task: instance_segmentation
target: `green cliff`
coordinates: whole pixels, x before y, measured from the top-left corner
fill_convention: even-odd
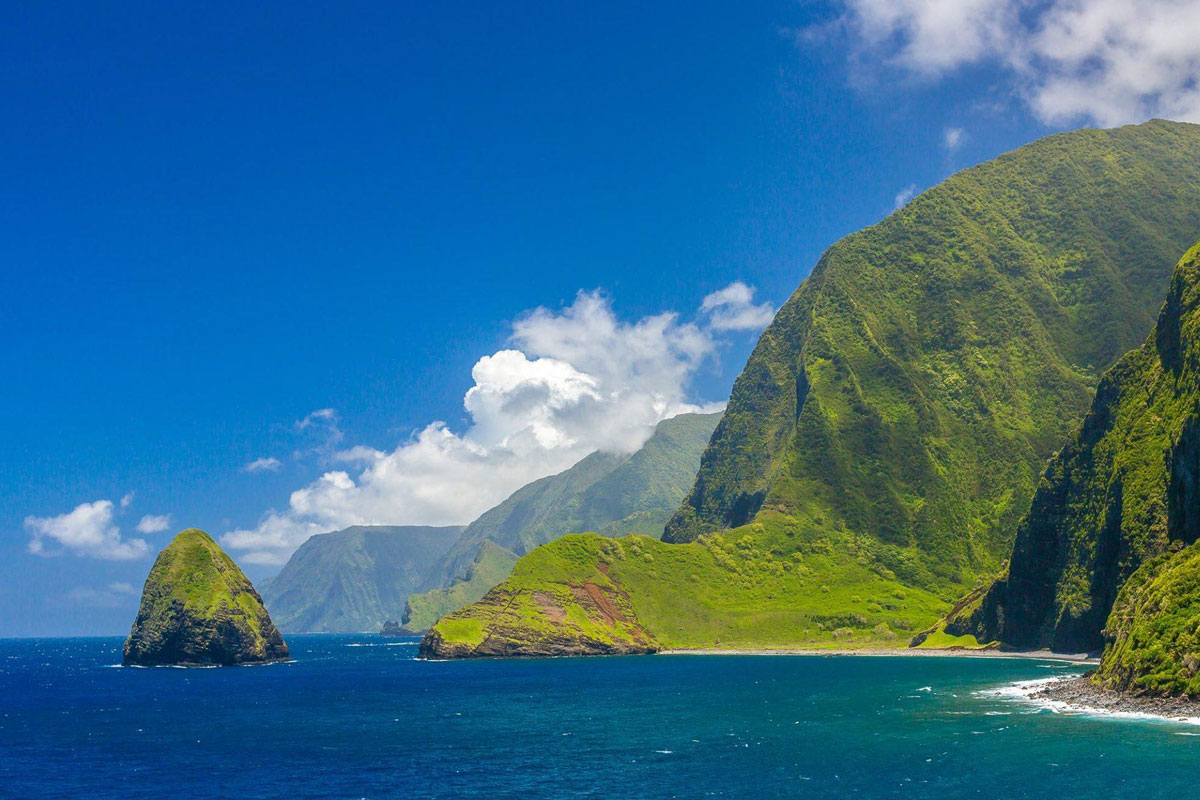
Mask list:
[[[1105,632],[1109,642],[1093,680],[1102,686],[1141,695],[1180,696],[1200,699],[1200,545],[1194,544],[1179,552],[1155,558],[1138,569],[1122,586],[1107,622]]]
[[[1189,251],[1177,265],[1156,326],[1142,347],[1128,354],[1102,378],[1091,409],[1078,431],[1048,465],[1028,513],[1018,529],[1007,575],[996,582],[978,606],[951,622],[947,630],[969,632],[1019,648],[1047,648],[1069,652],[1098,651],[1104,644],[1103,630],[1120,588],[1145,562],[1164,553],[1171,544],[1187,545],[1200,535],[1200,253],[1200,246]],[[1157,584],[1153,574],[1141,572],[1139,587],[1127,600],[1127,613],[1140,614],[1147,608],[1146,596]]]
[[[665,544],[640,548],[658,568],[609,567],[641,626],[663,646],[876,645],[924,629],[961,596],[999,570],[1047,460],[1088,411],[1097,375],[1142,339],[1152,325],[1175,260],[1200,230],[1200,126],[1156,121],[1113,130],[1086,130],[1052,136],[954,176],[880,223],[835,243],[769,326],[738,379],[688,498],[666,527]],[[541,556],[541,571],[522,570],[521,597],[590,579],[605,556],[598,541],[584,560]],[[476,619],[486,640],[493,608],[486,599],[449,619],[462,632]],[[521,642],[521,625],[506,625],[505,637]],[[527,616],[541,626],[550,618],[529,606]]]
[[[340,531],[312,536],[294,553],[278,576],[271,581],[264,592],[265,602],[281,629],[287,632],[349,632],[378,631],[386,621],[400,619],[408,595],[415,590],[462,532],[460,527],[389,526],[356,526]]]
[[[229,556],[204,532],[194,529],[181,531],[158,556],[145,584],[138,614],[124,646],[124,663],[131,665],[227,665],[270,662],[288,658],[288,648],[269,616],[253,586]]]
[[[566,471],[530,483],[471,524],[427,579],[429,591],[409,597],[404,623],[409,630],[424,631],[440,617],[482,598],[486,592],[509,575],[517,556],[567,533],[593,531],[610,537],[635,533],[657,537],[691,486],[702,453],[721,414],[683,414],[660,422],[644,445],[632,454],[593,453]]]

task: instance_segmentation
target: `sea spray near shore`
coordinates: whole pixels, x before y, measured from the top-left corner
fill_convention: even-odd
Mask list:
[[[1200,703],[1181,698],[1140,697],[1096,686],[1089,679],[1089,674],[1082,675],[1058,676],[1020,681],[995,689],[981,691],[976,695],[1006,698],[1057,713],[1154,721],[1166,721],[1200,726]]]

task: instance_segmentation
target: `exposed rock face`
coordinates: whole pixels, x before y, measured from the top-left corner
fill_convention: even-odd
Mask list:
[[[465,658],[646,654],[660,651],[661,645],[638,618],[625,592],[609,578],[606,565],[594,572],[579,574],[564,582],[529,588],[520,569],[506,582],[488,592],[479,602],[443,618],[428,631],[420,646],[420,657],[438,659]],[[547,545],[534,551],[522,563],[535,568],[538,557],[555,558],[555,546]],[[570,535],[555,541],[558,548],[584,545],[593,535]]]
[[[379,634],[385,638],[399,638],[408,635],[398,622],[394,620],[387,620],[384,624]]]
[[[228,665],[270,662],[287,659],[290,652],[251,583],[228,555],[205,533],[195,528],[181,531],[159,555],[146,581],[138,614],[124,646],[124,663],[128,665]]]
[[[1073,652],[1097,652],[1105,645],[1104,629],[1121,586],[1147,561],[1196,541],[1198,532],[1196,499],[1200,492],[1198,425],[1200,418],[1200,247],[1195,247],[1178,263],[1155,329],[1142,347],[1128,354],[1102,378],[1091,409],[1081,427],[1048,465],[1028,513],[1018,528],[1007,576],[996,583],[978,606],[946,624],[948,633],[974,633],[982,641],[994,639],[1012,647]]]

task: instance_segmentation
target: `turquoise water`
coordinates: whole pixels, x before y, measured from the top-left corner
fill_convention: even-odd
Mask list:
[[[1200,753],[1200,728],[1173,723],[1062,715],[980,692],[1009,683],[1079,670],[1043,662],[970,659],[656,656],[623,658],[437,663],[415,661],[415,642],[386,643],[376,637],[291,636],[294,663],[257,667],[191,670],[117,668],[119,639],[0,640],[0,796],[27,798],[791,798],[1063,798],[1066,793],[1135,798],[1194,797]]]

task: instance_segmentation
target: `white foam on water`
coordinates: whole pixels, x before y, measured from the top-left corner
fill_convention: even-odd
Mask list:
[[[976,696],[987,697],[997,697],[1032,705],[1038,710],[1049,711],[1053,713],[1085,716],[1106,719],[1114,719],[1148,721],[1163,721],[1200,726],[1200,717],[1175,717],[1145,712],[1137,712],[1113,710],[1077,703],[1035,696],[1038,692],[1055,683],[1070,679],[1074,676],[1056,676],[1054,677],[1020,681],[1001,687],[975,692]]]

